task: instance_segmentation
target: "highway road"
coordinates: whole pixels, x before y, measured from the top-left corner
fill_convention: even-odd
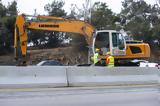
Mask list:
[[[66,88],[42,88],[22,89],[0,89],[0,106],[160,106],[160,91],[158,87],[146,86],[141,86],[143,87],[137,86],[133,87],[122,87],[116,86],[118,87],[86,87]]]

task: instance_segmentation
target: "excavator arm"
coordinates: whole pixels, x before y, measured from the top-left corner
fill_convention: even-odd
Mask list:
[[[91,25],[86,22],[78,20],[72,20],[59,17],[43,16],[36,16],[37,21],[27,21],[24,19],[28,16],[24,15],[20,15],[16,17],[15,32],[14,37],[14,41],[15,55],[16,59],[20,58],[26,58],[27,52],[27,29],[43,30],[50,31],[68,32],[72,33],[76,33],[80,34],[84,36],[89,46],[92,42],[92,37],[94,30],[94,29]],[[46,19],[46,21],[40,21],[37,19]],[[26,59],[22,59],[24,60]]]

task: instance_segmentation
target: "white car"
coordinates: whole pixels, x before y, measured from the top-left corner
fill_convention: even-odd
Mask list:
[[[140,62],[144,63],[148,63],[148,61],[147,60],[143,60],[135,59],[130,62],[135,63],[142,63]]]
[[[158,65],[158,63],[150,63],[144,62],[140,62],[140,67],[157,67]]]

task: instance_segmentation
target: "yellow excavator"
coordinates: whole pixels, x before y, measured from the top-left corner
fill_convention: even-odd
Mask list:
[[[86,22],[78,20],[72,19],[68,19],[60,17],[47,16],[43,16],[39,15],[40,16],[33,16],[27,15],[21,14],[23,15],[19,15],[16,17],[15,30],[14,37],[14,41],[15,57],[21,64],[22,65],[26,63],[27,51],[27,36],[28,38],[27,31],[29,29],[41,30],[52,31],[65,32],[76,33],[80,34],[84,36],[88,44],[89,48],[89,61],[91,56],[95,53],[95,48],[99,48],[102,52],[101,57],[104,61],[106,58],[106,52],[110,51],[112,56],[114,56],[116,61],[122,60],[147,58],[150,57],[150,48],[148,44],[146,43],[126,43],[126,42],[123,35],[119,32],[114,30],[102,30],[96,31],[93,26]],[[29,18],[26,17],[34,17],[34,21],[32,20],[25,20]],[[42,22],[41,19],[45,19]]]

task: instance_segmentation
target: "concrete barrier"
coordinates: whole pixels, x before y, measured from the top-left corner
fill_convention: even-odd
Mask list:
[[[12,66],[1,66],[0,69],[0,88],[24,88],[43,87],[62,87],[67,86],[66,68],[64,67],[56,67],[36,66],[20,67]]]
[[[0,69],[0,88],[32,88],[36,87],[40,88],[55,87],[62,87],[75,86],[73,87],[82,86],[99,86],[118,85],[122,85],[149,84],[159,84],[160,82],[160,72],[157,68],[153,68],[129,67],[116,67],[112,68],[102,67],[79,67],[73,66],[69,67],[55,66],[30,66],[26,67],[6,66],[1,66]]]
[[[117,67],[113,68],[101,67],[68,67],[67,70],[67,74],[68,78],[69,86],[100,86],[117,85],[127,85],[144,84],[159,84],[159,77],[158,75],[160,71],[159,72],[157,68],[149,68],[131,67]]]

